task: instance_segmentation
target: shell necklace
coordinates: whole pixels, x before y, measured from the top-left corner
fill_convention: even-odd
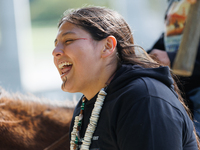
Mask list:
[[[97,97],[96,101],[94,105],[90,119],[84,136],[80,150],[89,150],[89,149],[91,142],[92,137],[94,132],[96,128],[97,123],[99,118],[100,111],[101,111],[104,100],[107,93],[106,93],[104,88],[102,88],[99,93]],[[80,139],[80,137],[79,132],[81,127],[83,116],[85,101],[86,100],[85,95],[82,99],[81,111],[80,112],[79,116],[77,116],[75,117],[73,129],[71,133],[70,150],[77,150],[78,148],[78,143]]]

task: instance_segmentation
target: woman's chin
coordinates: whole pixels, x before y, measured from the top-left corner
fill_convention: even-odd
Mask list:
[[[66,84],[67,80],[63,81],[63,82],[61,86],[61,89],[65,92],[70,92],[68,91],[66,86],[68,86]]]
[[[63,82],[61,86],[62,91],[71,93],[75,93],[77,91],[75,91],[67,85],[66,86],[66,82]]]

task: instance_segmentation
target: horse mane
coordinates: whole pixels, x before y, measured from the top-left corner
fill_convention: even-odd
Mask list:
[[[39,98],[31,94],[25,95],[18,93],[10,93],[1,88],[0,91],[0,149],[3,150],[19,149],[20,150],[39,150],[49,146],[50,145],[69,132],[69,128],[73,112],[76,102],[70,101],[65,101],[65,105],[60,106],[54,103],[50,103],[48,99]],[[69,149],[69,138],[67,141],[60,145],[59,150],[65,149]]]

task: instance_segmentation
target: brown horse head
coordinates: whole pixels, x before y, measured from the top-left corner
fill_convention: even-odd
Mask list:
[[[19,93],[11,94],[7,92],[1,88],[0,91],[0,150],[11,150],[15,149],[20,150],[42,150],[50,145],[65,136],[65,140],[59,144],[54,149],[64,150],[69,149],[69,138],[66,136],[69,132],[69,128],[71,120],[74,107],[60,106],[55,106],[51,104],[44,103],[40,103],[45,100],[43,100],[32,95],[23,95]],[[37,98],[37,101],[33,100]]]

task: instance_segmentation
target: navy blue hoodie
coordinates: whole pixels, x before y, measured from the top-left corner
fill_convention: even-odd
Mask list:
[[[168,67],[152,68],[145,69],[136,65],[122,65],[111,82],[106,91],[107,93],[100,115],[97,127],[93,135],[92,142],[90,146],[90,150],[197,150],[196,140],[193,131],[193,124],[182,105],[177,98],[177,96],[173,88],[173,81]],[[83,120],[80,134],[83,139],[86,130],[97,95],[90,100],[86,101]],[[75,116],[79,115],[81,103],[81,99],[75,109],[73,118],[70,130],[72,131]]]

